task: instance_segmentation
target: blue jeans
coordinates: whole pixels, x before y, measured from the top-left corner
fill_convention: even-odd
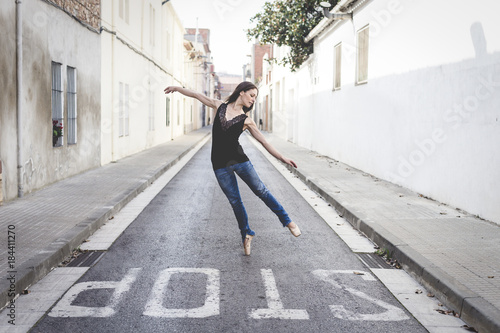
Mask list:
[[[237,164],[228,167],[215,170],[216,177],[222,190],[227,197],[232,207],[237,220],[243,241],[247,235],[255,235],[255,232],[250,229],[248,222],[248,217],[244,206],[242,202],[235,174],[236,173],[263,202],[277,215],[283,226],[288,225],[291,221],[287,213],[281,205],[269,191],[260,179],[250,161]]]

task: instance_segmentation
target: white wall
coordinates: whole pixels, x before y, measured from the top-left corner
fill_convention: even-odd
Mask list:
[[[101,163],[105,164],[111,162],[173,139],[197,128],[199,124],[193,120],[199,116],[194,113],[192,122],[190,112],[193,107],[193,113],[199,112],[192,100],[188,100],[177,93],[166,96],[163,92],[164,88],[170,85],[183,85],[190,88],[194,71],[185,64],[186,60],[184,53],[184,29],[171,4],[162,5],[160,0],[129,1],[129,22],[119,16],[119,0],[103,1],[102,14],[102,25],[112,31],[116,32],[116,36],[105,31],[101,33],[103,67],[102,74],[102,147]],[[129,135],[119,136],[120,83],[129,85]],[[167,96],[170,100],[170,126],[166,125],[166,106]],[[154,45],[151,41],[151,8],[154,8]],[[154,110],[154,129],[150,130],[149,124],[151,104]]]
[[[300,145],[337,159],[354,167],[487,219],[500,223],[500,149],[500,41],[497,37],[500,23],[494,16],[495,1],[483,0],[472,3],[448,0],[444,1],[373,0],[354,10],[354,20],[331,26],[315,38],[315,52],[296,74],[285,78],[287,91],[295,86],[294,103],[298,109],[287,110],[294,119],[285,123],[296,127],[292,132],[289,128],[277,132],[281,137],[290,139],[290,132],[294,133],[292,140]],[[368,83],[355,85],[356,65],[356,31],[368,24],[370,28]],[[341,90],[333,91],[333,47],[341,41],[343,46]]]

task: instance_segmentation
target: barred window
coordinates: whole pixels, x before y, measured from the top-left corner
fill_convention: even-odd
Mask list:
[[[168,31],[166,31],[166,56],[166,60],[170,60],[171,48],[171,39],[170,32]]]
[[[150,6],[150,43],[153,47],[155,44],[155,10],[152,5],[151,3]]]
[[[128,25],[129,22],[129,0],[119,0],[119,17],[124,20]]]
[[[59,147],[63,145],[63,101],[62,78],[62,64],[54,62],[52,62],[51,70],[52,72],[52,139],[53,147]]]
[[[360,84],[361,83],[366,83],[368,79],[368,59],[369,37],[369,26],[365,26],[365,27],[359,30],[357,36],[357,78],[356,83]]]
[[[154,108],[154,98],[155,96],[154,91],[150,91],[149,94],[149,124],[148,129],[149,131],[153,131],[155,130],[154,123],[155,119]]]
[[[119,84],[119,137],[128,136],[129,134],[129,85],[121,82]]]
[[[77,143],[77,93],[76,68],[70,67],[68,65],[67,70],[67,115],[68,145]]]
[[[179,127],[180,123],[180,102],[178,99],[177,104],[177,124]]]
[[[166,127],[169,127],[170,125],[170,98],[168,97],[166,97]]]
[[[339,90],[341,87],[341,64],[342,48],[342,44],[340,43],[334,47],[334,90]]]

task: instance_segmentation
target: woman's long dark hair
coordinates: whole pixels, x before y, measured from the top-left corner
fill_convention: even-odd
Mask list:
[[[233,92],[226,100],[225,102],[228,104],[234,103],[238,98],[240,96],[240,92],[245,92],[252,89],[256,89],[258,93],[258,89],[253,83],[246,81],[239,83],[238,85]],[[245,113],[246,113],[252,110],[253,106],[249,108],[243,105],[243,109]]]

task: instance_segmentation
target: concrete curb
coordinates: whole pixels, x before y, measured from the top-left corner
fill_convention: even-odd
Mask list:
[[[395,235],[386,229],[363,218],[363,213],[346,207],[342,203],[335,199],[334,194],[329,194],[313,176],[287,166],[289,170],[297,176],[313,190],[319,194],[339,212],[343,217],[380,247],[389,249],[394,257],[403,265],[404,269],[429,290],[449,308],[460,314],[460,318],[480,332],[500,332],[500,310],[495,307],[445,272],[431,263],[414,249],[406,244]]]
[[[173,160],[154,171],[153,175],[148,178],[143,179],[141,183],[137,186],[129,189],[128,193],[122,193],[110,202],[106,203],[104,207],[94,211],[85,219],[79,222],[63,236],[53,242],[43,249],[41,252],[20,265],[16,270],[15,277],[15,287],[12,286],[8,279],[0,280],[0,302],[2,309],[9,304],[12,297],[13,289],[17,296],[24,290],[40,280],[50,272],[55,267],[71,254],[72,250],[80,246],[84,241],[104,224],[109,218],[117,213],[127,204],[156,180],[174,165],[204,139],[212,133],[208,130],[207,133],[180,154]]]

